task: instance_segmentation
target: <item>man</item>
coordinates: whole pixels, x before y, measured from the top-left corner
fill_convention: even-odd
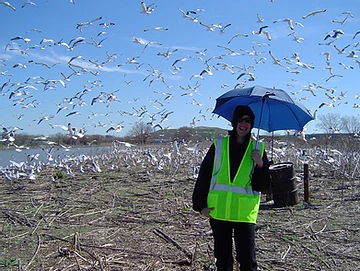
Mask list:
[[[255,254],[255,225],[260,204],[260,191],[267,191],[270,181],[269,163],[263,143],[257,143],[261,146],[256,148],[257,142],[251,138],[251,131],[254,124],[255,116],[252,110],[247,106],[239,106],[234,110],[232,122],[232,130],[229,136],[215,140],[213,144],[208,151],[201,165],[199,173],[194,189],[192,198],[193,202],[193,209],[200,212],[204,216],[210,218],[210,224],[213,232],[214,242],[214,252],[216,260],[217,271],[233,271],[232,238],[234,233],[236,253],[236,259],[240,265],[240,271],[257,270],[257,264]]]

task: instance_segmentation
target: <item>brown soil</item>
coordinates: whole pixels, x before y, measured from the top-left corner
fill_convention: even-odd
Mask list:
[[[58,172],[53,168],[43,168],[34,181],[23,179],[8,181],[1,177],[0,208],[1,229],[0,236],[0,269],[5,270],[203,270],[215,270],[214,263],[212,237],[208,221],[191,209],[191,195],[195,180],[188,172],[179,170],[166,174],[160,169],[149,172],[149,168],[122,167],[115,170],[104,170],[100,173],[85,173],[59,179],[57,184],[51,183],[49,176]],[[279,207],[263,205],[260,211],[256,230],[257,257],[260,270],[359,270],[360,262],[360,180],[355,178],[340,179],[327,172],[315,175],[310,167],[310,202],[303,202],[303,173],[297,170],[296,175],[297,194],[301,202],[295,206]]]

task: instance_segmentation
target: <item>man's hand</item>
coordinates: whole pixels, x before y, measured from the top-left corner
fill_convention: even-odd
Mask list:
[[[258,167],[263,167],[263,161],[260,151],[261,150],[253,149],[251,155],[252,160],[255,162]]]
[[[203,217],[211,218],[210,213],[209,215],[210,211],[214,210],[214,208],[209,208],[205,207],[207,208],[202,209],[200,213],[201,213],[201,215],[205,216]]]

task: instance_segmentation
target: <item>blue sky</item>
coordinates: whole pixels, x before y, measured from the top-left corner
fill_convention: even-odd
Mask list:
[[[190,125],[229,128],[229,122],[211,114],[217,97],[239,84],[245,87],[258,85],[283,89],[312,112],[316,110],[318,115],[330,113],[359,116],[359,108],[353,107],[360,102],[356,97],[360,92],[356,79],[359,75],[358,54],[360,35],[354,35],[360,29],[360,1],[304,1],[294,9],[293,1],[281,0],[255,0],[250,2],[238,1],[175,1],[159,0],[145,3],[148,7],[148,14],[142,12],[140,1],[118,0],[75,0],[75,5],[68,0],[34,0],[35,5],[28,4],[22,7],[27,2],[12,0],[11,4],[16,10],[4,5],[0,5],[2,32],[0,36],[0,77],[1,92],[0,121],[3,128],[19,127],[23,133],[47,135],[66,132],[61,127],[71,123],[73,127],[86,129],[89,134],[105,134],[110,127],[122,126],[121,132],[111,131],[107,133],[122,136],[138,121],[148,122],[166,128],[176,128]],[[318,132],[316,119],[305,126],[307,133]],[[278,61],[280,65],[275,65],[269,50]],[[293,30],[287,22],[286,18],[293,20]],[[320,11],[313,16],[305,16],[313,11]],[[334,105],[319,108],[322,103]],[[335,47],[345,50],[340,54]],[[270,33],[270,41],[264,31]],[[203,69],[212,71],[202,74]],[[326,59],[327,52],[331,58]]]

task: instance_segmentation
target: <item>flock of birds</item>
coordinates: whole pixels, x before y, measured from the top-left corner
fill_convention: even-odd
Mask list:
[[[154,179],[161,175],[165,178],[173,178],[178,174],[194,180],[198,174],[202,160],[208,149],[208,144],[198,143],[179,143],[175,141],[158,147],[144,146],[137,146],[122,142],[114,141],[112,146],[92,154],[56,155],[56,148],[43,149],[43,153],[28,155],[26,161],[18,162],[11,160],[7,167],[0,167],[0,174],[5,180],[10,181],[21,179],[33,182],[39,178],[42,180],[47,179],[51,185],[55,185],[63,180],[56,178],[56,173],[60,173],[69,178],[74,178],[78,176],[93,176],[93,174],[116,172],[117,171],[141,174],[146,178]],[[268,150],[268,157],[272,159],[275,164],[284,161],[292,161],[295,169],[302,170],[304,162],[311,165],[311,171],[317,174],[338,172],[348,177],[359,173],[360,159],[354,159],[353,153],[341,152],[334,148],[323,148],[319,146],[305,145],[282,140],[276,140],[273,147]],[[47,158],[41,158],[45,153]],[[349,173],[349,168],[354,171]]]
[[[87,123],[91,122],[94,127],[101,128],[103,133],[119,134],[126,125],[124,118],[132,118],[134,123],[143,121],[155,130],[171,128],[167,123],[173,115],[186,113],[186,106],[196,107],[198,114],[182,116],[189,119],[188,124],[193,127],[214,117],[212,113],[214,101],[201,84],[216,77],[232,78],[216,88],[223,92],[229,89],[246,87],[267,75],[258,73],[262,65],[274,65],[291,79],[285,86],[296,100],[302,101],[321,96],[323,100],[313,111],[315,117],[318,110],[327,107],[334,107],[340,104],[348,104],[354,108],[360,108],[358,104],[348,99],[360,99],[360,93],[351,98],[346,95],[348,91],[336,86],[329,86],[333,81],[342,79],[344,73],[359,69],[360,62],[358,58],[360,30],[354,33],[346,33],[343,27],[357,18],[349,11],[339,11],[338,17],[327,23],[330,30],[320,38],[317,46],[322,49],[323,67],[315,67],[312,62],[304,61],[300,53],[294,51],[291,55],[279,57],[280,52],[271,46],[274,41],[275,26],[284,23],[291,42],[298,45],[306,42],[306,37],[298,36],[302,29],[308,27],[307,23],[311,18],[324,16],[328,9],[313,10],[297,20],[290,18],[263,19],[259,13],[254,14],[254,22],[258,27],[242,33],[233,33],[234,23],[221,24],[205,22],[202,18],[207,11],[202,8],[184,10],[179,7],[174,14],[185,24],[191,24],[212,34],[220,41],[215,48],[204,48],[191,54],[179,47],[164,48],[163,42],[133,36],[129,42],[138,50],[136,55],[125,55],[119,51],[104,51],[112,37],[113,29],[119,24],[115,21],[107,21],[101,16],[78,22],[73,26],[72,39],[56,39],[43,35],[41,29],[31,28],[31,19],[27,33],[14,33],[4,48],[4,52],[12,58],[0,58],[0,94],[2,101],[18,109],[14,125],[2,117],[3,134],[0,140],[9,146],[20,148],[16,143],[16,133],[26,132],[26,124],[21,121],[27,117],[29,111],[41,114],[29,124],[35,126],[49,125],[55,133],[65,131],[68,136],[77,139],[83,137],[91,127]],[[297,77],[304,71],[309,71],[322,68],[328,74],[317,82],[313,82],[301,87],[297,86]],[[0,8],[9,18],[21,9],[40,8],[37,1],[27,1],[18,6],[6,1],[0,1]],[[123,86],[113,90],[108,90],[103,76],[107,69],[123,74]],[[123,91],[131,92],[136,80],[151,90],[150,98],[134,96],[125,102],[122,96]],[[148,4],[142,1],[134,12],[143,16],[144,20],[156,14],[162,7],[156,4]],[[153,33],[160,37],[172,32],[168,26],[150,25],[140,31],[147,37]],[[48,102],[41,97],[64,91],[62,99],[56,103],[51,112],[42,112]],[[40,60],[38,53],[45,54],[57,50],[67,51],[67,56],[60,60]],[[86,55],[88,50],[97,50],[102,52],[103,59],[95,59]],[[149,62],[149,58],[156,58],[167,63],[166,68],[159,68],[157,63]],[[251,46],[238,49],[240,40],[252,39]],[[184,105],[183,112],[176,112],[173,108],[174,103]],[[186,80],[188,66],[198,68],[198,72],[191,73]],[[245,62],[242,59],[250,60],[252,64],[246,65],[232,64]],[[343,59],[340,63],[331,62],[339,57]],[[82,87],[75,85],[74,81],[81,81]],[[76,120],[82,116],[82,125]],[[173,85],[181,78],[181,84]],[[76,7],[75,1],[70,0],[71,4]],[[154,54],[154,48],[160,50]],[[35,69],[39,74],[32,74]],[[83,119],[84,113],[88,118]],[[49,77],[50,70],[53,77]]]

